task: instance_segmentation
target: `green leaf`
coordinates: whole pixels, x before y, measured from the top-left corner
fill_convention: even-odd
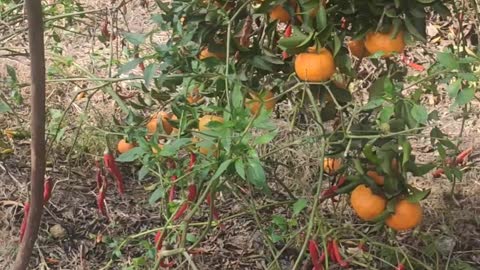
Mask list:
[[[408,140],[405,140],[402,145],[403,151],[402,165],[403,164],[407,164],[410,159],[411,151],[412,151],[412,147]]]
[[[246,177],[249,182],[258,187],[265,188],[267,187],[266,182],[266,178],[264,170],[259,161],[255,159],[248,159],[248,162],[246,166]]]
[[[416,176],[422,176],[426,174],[431,171],[431,170],[435,168],[435,165],[431,163],[427,163],[429,164],[423,164],[416,166],[415,167],[412,171],[413,175]]]
[[[218,168],[214,175],[213,176],[211,180],[215,180],[221,176],[228,168],[229,166],[233,161],[232,159],[227,159],[229,160],[224,161]]]
[[[157,66],[156,64],[150,64],[145,68],[144,75],[144,79],[146,88],[147,86],[148,88],[150,84],[153,79]]]
[[[134,45],[140,45],[144,43],[146,39],[146,37],[144,34],[136,33],[132,33],[124,32],[123,35],[127,41],[133,44]]]
[[[252,60],[251,61],[252,65],[257,68],[262,69],[266,71],[272,72],[273,70],[270,64],[264,60],[262,56],[254,56]]]
[[[10,76],[10,80],[11,79],[13,83],[17,83],[18,81],[16,73],[16,71],[12,66],[8,65],[6,66],[7,70],[7,74]]]
[[[232,94],[232,103],[235,109],[236,108],[242,108],[243,106],[243,101],[244,97],[242,92],[241,89],[241,85],[239,84],[235,84]]]
[[[5,103],[4,102],[0,102],[0,113],[11,112],[12,112],[10,107]]]
[[[456,80],[447,87],[447,92],[450,97],[456,97],[461,87],[461,80]]]
[[[160,155],[163,156],[168,157],[176,155],[179,150],[179,149],[187,144],[191,143],[191,139],[189,138],[183,138],[175,140],[172,142],[164,145],[164,146],[160,152]],[[201,143],[197,144],[200,145]]]
[[[140,181],[144,179],[146,175],[147,176],[149,172],[149,166],[146,164],[144,164],[138,172],[138,180]]]
[[[243,160],[241,159],[237,159],[235,162],[235,168],[237,173],[242,179],[246,180],[245,170],[245,166]]]
[[[422,105],[414,104],[411,110],[412,117],[419,123],[424,124],[428,121],[428,113],[427,109],[423,106]]]
[[[409,33],[416,38],[422,42],[427,42],[427,40],[425,36],[421,34],[424,32],[424,30],[417,29],[417,28],[415,25],[415,24],[409,16],[405,16],[404,19],[404,24]]]
[[[138,66],[138,64],[142,62],[144,60],[140,58],[136,58],[132,60],[121,66],[120,67],[118,70],[118,74],[124,74],[130,71]]]
[[[266,144],[273,140],[277,134],[276,130],[262,135],[256,138],[254,142],[254,143],[258,145],[262,144]]]
[[[320,32],[326,28],[328,24],[327,23],[327,15],[325,7],[321,4],[320,3],[318,10],[317,15],[316,13],[317,29],[315,29],[319,32]]]
[[[407,197],[406,200],[412,203],[417,203],[424,199],[429,195],[431,191],[430,189],[426,190],[417,190],[415,189],[412,194]]]
[[[165,194],[165,191],[160,185],[151,195],[148,201],[150,205],[154,205],[159,199],[164,198]]]
[[[139,158],[145,153],[144,149],[140,147],[135,147],[127,152],[122,154],[116,158],[116,161],[119,162],[131,162],[138,159]]]
[[[472,88],[466,88],[459,92],[455,100],[455,101],[454,105],[458,106],[462,106],[469,103],[474,97],[475,95],[475,90]]]
[[[378,116],[380,123],[387,123],[390,119],[391,117],[394,113],[394,107],[389,105],[387,105],[383,107]]]
[[[474,82],[478,81],[479,78],[473,73],[464,73],[460,72],[459,74],[458,72],[458,76],[464,80]]]
[[[378,99],[373,99],[369,100],[367,104],[364,105],[361,109],[362,111],[371,110],[380,107],[384,102],[384,100],[382,99],[376,98]]]
[[[439,52],[441,53],[437,53],[437,59],[440,64],[441,65],[446,68],[453,70],[455,69],[459,69],[459,64],[456,57],[451,53],[449,52]]]
[[[294,203],[293,208],[294,215],[298,215],[301,211],[307,207],[307,203],[308,203],[306,199],[299,199]]]
[[[193,243],[197,241],[197,236],[196,238],[195,234],[191,233],[188,233],[186,236],[186,240],[191,243]]]

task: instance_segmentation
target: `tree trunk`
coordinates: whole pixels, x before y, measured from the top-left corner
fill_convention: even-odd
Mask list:
[[[27,269],[34,245],[37,238],[43,209],[43,189],[45,169],[45,68],[43,18],[41,0],[25,0],[25,6],[28,22],[28,29],[31,64],[31,132],[32,136],[31,143],[31,185],[30,208],[26,231],[14,264],[13,270],[22,270]]]

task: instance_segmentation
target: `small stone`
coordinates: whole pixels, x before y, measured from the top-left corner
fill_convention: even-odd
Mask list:
[[[55,225],[51,227],[49,231],[53,238],[57,239],[61,239],[65,238],[66,234],[66,230],[59,224],[55,224]]]

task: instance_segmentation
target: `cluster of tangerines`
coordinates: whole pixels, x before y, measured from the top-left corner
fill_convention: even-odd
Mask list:
[[[386,211],[388,200],[381,194],[377,194],[367,185],[360,183],[352,190],[350,197],[350,203],[352,208],[359,218],[365,221],[375,221]],[[421,223],[423,214],[422,208],[418,202],[411,202],[406,199],[400,199],[395,202],[394,212],[385,219],[385,224],[396,231],[403,231],[413,229]],[[342,160],[334,158],[325,158],[324,163],[324,169],[325,173],[332,175],[342,167]],[[366,176],[371,178],[378,186],[382,187],[385,182],[385,177],[380,173],[373,169],[371,169],[366,172]],[[392,160],[392,168],[394,171],[398,171],[398,163],[396,160]]]
[[[296,74],[301,80],[313,82],[319,82],[329,80],[335,72],[336,68],[333,55],[327,48],[309,47],[307,52],[301,53],[297,55],[294,62]],[[364,39],[358,39],[349,41],[347,45],[352,55],[360,59],[367,56],[382,52],[384,57],[390,56],[394,53],[402,53],[405,47],[404,34],[403,30],[393,34],[393,29],[387,32],[371,32],[367,33]],[[290,13],[285,9],[283,5],[276,5],[269,13],[270,18],[279,22],[288,23],[292,21]],[[296,4],[296,1],[290,1],[289,4],[296,10],[297,14],[301,13],[299,5]],[[314,17],[318,10],[313,9],[310,13],[310,16]],[[325,0],[319,0],[324,7],[327,1]],[[301,16],[297,15],[297,20],[301,22],[302,20]]]
[[[169,135],[178,133],[178,129],[173,126],[171,123],[178,120],[176,115],[162,111],[155,114],[151,117],[146,125],[147,133],[149,135],[153,135],[157,130],[159,122],[160,123],[165,134]],[[265,110],[270,111],[275,107],[276,102],[273,93],[270,91],[265,91],[261,94],[250,93],[251,99],[245,99],[245,106],[253,116],[257,116],[263,107]],[[207,131],[210,122],[216,122],[223,123],[224,121],[223,117],[214,115],[210,115],[206,114],[198,119],[198,131],[200,132]],[[120,154],[125,153],[136,147],[135,142],[129,142],[124,138],[117,143],[117,149]],[[197,104],[203,100],[203,98],[199,93],[198,88],[195,88],[187,98],[187,103],[191,105]],[[215,147],[202,147],[198,147],[198,152],[205,155],[213,154],[214,156],[218,156],[218,149]],[[193,136],[192,141],[194,143],[199,143],[201,139]],[[157,148],[161,149],[163,148],[163,144],[159,143]],[[159,151],[152,147],[152,152],[155,154]]]
[[[321,82],[330,80],[337,70],[333,55],[329,49],[316,46],[308,48],[305,52],[297,54],[294,59],[294,70],[299,79],[306,82]],[[393,29],[388,32],[368,32],[364,39],[352,40],[347,45],[352,55],[359,58],[383,52],[383,57],[387,57],[395,53],[402,53],[405,47],[404,32],[399,30],[394,36]],[[350,200],[353,209],[360,218],[367,221],[373,221],[387,209],[387,199],[380,194],[376,194],[366,185],[360,184],[352,191]],[[402,199],[396,203],[394,213],[388,217],[385,221],[388,226],[396,230],[408,230],[418,225],[422,218],[422,210],[419,204]],[[250,93],[250,98],[245,99],[245,107],[249,109],[253,116],[258,115],[262,108],[271,111],[275,107],[276,101],[274,94],[270,90],[266,90],[261,93]],[[167,135],[174,134],[179,131],[171,124],[178,119],[175,115],[162,111],[151,117],[146,127],[149,135],[156,133],[159,122],[162,126],[163,130]],[[292,20],[290,13],[281,5],[276,5],[269,13],[269,18],[286,24]],[[213,121],[222,123],[224,119],[219,116],[206,114],[198,119],[198,132],[209,130],[208,124]],[[225,52],[209,51],[209,47],[204,47],[198,55],[199,60],[204,60],[210,58],[225,59]],[[337,159],[325,159],[324,170],[328,173],[334,173],[341,165],[341,161]],[[117,149],[120,153],[125,153],[135,147],[135,143],[123,139],[118,142]],[[205,155],[218,156],[217,144],[210,147],[198,146],[198,152]],[[202,102],[203,98],[196,88],[187,98],[187,103],[194,105]],[[384,176],[375,171],[368,171],[367,176],[373,179],[378,186],[383,186]],[[295,1],[289,1],[296,11],[301,12]],[[193,136],[192,143],[199,143],[201,139]],[[325,5],[326,1],[320,0],[321,4]],[[152,150],[153,154],[157,152],[156,148]],[[158,144],[160,150],[164,145]],[[312,17],[317,13],[313,10]],[[297,19],[301,21],[301,16]]]

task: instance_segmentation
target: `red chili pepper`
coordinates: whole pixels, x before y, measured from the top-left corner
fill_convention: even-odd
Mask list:
[[[432,173],[432,175],[434,178],[438,178],[442,176],[445,172],[443,168],[438,168],[437,170]]]
[[[341,29],[346,29],[347,27],[347,21],[344,16],[343,18],[342,16],[341,21]]]
[[[334,254],[333,247],[333,243],[330,239],[327,243],[327,252],[329,256],[331,261],[335,263],[337,262],[337,260]]]
[[[396,270],[405,270],[405,266],[401,263],[399,263],[395,269]]]
[[[45,179],[44,185],[43,202],[45,206],[48,202],[50,200],[53,187],[52,179],[51,177],[47,177],[49,178]]]
[[[195,200],[197,193],[197,189],[195,184],[190,184],[188,188],[188,192],[187,197],[188,201],[193,202]]]
[[[190,184],[188,188],[188,192],[187,197],[188,202],[184,202],[180,207],[175,214],[173,218],[174,221],[179,219],[186,211],[188,209],[189,203],[189,202],[193,202],[195,199],[197,194],[197,190],[195,184]]]
[[[188,208],[188,202],[187,204],[186,202],[182,204],[179,208],[175,214],[173,218],[174,221],[179,219],[185,212]]]
[[[175,198],[176,193],[175,190],[175,181],[177,180],[177,176],[173,175],[172,177],[171,175],[172,185],[169,192],[168,202],[172,202]]]
[[[20,241],[22,241],[24,236],[27,225],[28,220],[28,216],[30,207],[30,203],[29,202],[25,202],[23,210],[24,214],[21,225],[20,230]]]
[[[98,189],[100,189],[103,183],[103,172],[101,168],[98,160],[95,161],[97,170],[96,175],[97,190]]]
[[[104,154],[104,162],[105,166],[108,170],[114,177],[116,181],[117,185],[117,188],[120,194],[124,195],[124,185],[122,176],[115,162],[115,160],[112,153],[111,153],[107,150]]]
[[[108,20],[106,18],[105,20],[101,26],[101,31],[102,35],[105,39],[110,40],[111,37],[113,41],[114,40],[116,39],[116,35],[111,35],[110,31],[108,29],[108,25],[110,24]]]
[[[461,154],[458,154],[455,160],[455,162],[458,166],[458,164],[463,164],[468,157],[473,151],[473,147],[470,147],[468,148],[460,153]]]
[[[159,267],[167,268],[167,269],[172,267],[176,264],[172,261],[172,262],[165,263],[163,260],[162,258],[162,260],[159,265],[161,266]]]
[[[212,215],[215,220],[218,220],[219,218],[219,214],[216,208],[214,206],[212,210]],[[207,204],[210,206],[212,205],[212,202],[211,193],[208,193],[206,199]]]
[[[337,190],[346,182],[346,178],[345,176],[341,176],[338,180],[337,184],[327,189],[322,192],[322,196],[323,198],[327,198],[335,195]],[[332,200],[334,200],[335,201],[333,197]]]
[[[160,251],[163,245],[164,235],[162,231],[158,231],[155,236],[154,241],[155,247],[157,251]]]
[[[292,31],[293,29],[291,24],[288,24],[286,28],[284,34],[285,37],[291,37],[293,31]]]
[[[421,65],[415,63],[410,60],[404,55],[402,55],[401,60],[407,65],[411,68],[417,71],[419,71],[421,72],[425,70],[425,68]]]
[[[323,270],[323,268],[321,264],[319,251],[317,243],[313,240],[309,240],[309,250],[312,262],[314,266],[313,270]]]
[[[347,268],[349,267],[349,263],[343,260],[343,259],[340,253],[338,245],[336,240],[333,240],[332,245],[332,250],[334,254],[334,256],[338,264],[343,268]]]
[[[101,185],[103,186],[100,189],[98,194],[97,195],[97,206],[100,213],[104,216],[108,218],[108,217],[105,206],[105,195],[106,189],[105,185]]]
[[[191,152],[190,155],[190,160],[189,164],[188,171],[192,171],[192,170],[196,163],[196,157],[195,153]]]

